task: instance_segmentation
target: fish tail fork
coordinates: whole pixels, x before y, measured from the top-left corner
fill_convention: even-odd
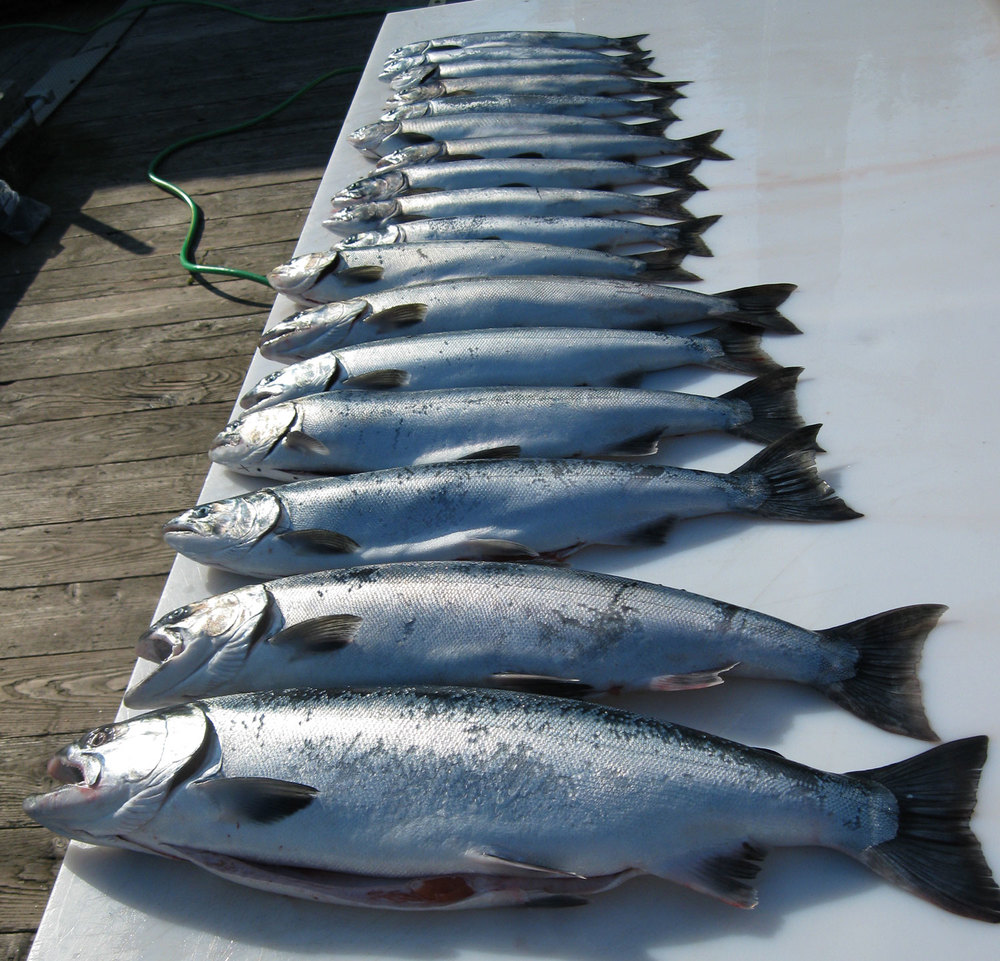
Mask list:
[[[891,791],[899,808],[899,824],[896,837],[860,852],[858,859],[882,877],[943,908],[963,916],[1000,924],[1000,889],[995,882],[978,841],[969,826],[981,772],[987,754],[988,738],[977,736],[941,745],[913,758],[877,769],[852,773],[848,776],[876,782]]]

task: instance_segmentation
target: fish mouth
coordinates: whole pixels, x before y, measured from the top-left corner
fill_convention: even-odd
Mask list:
[[[103,771],[103,759],[98,755],[81,751],[73,745],[50,758],[46,766],[46,772],[61,785],[67,785],[93,788],[99,784]]]
[[[163,664],[169,659],[183,650],[183,644],[175,636],[155,627],[147,630],[138,640],[136,646],[136,653],[139,658],[159,664]]]
[[[86,779],[82,764],[72,762],[64,756],[56,755],[47,762],[46,769],[48,775],[61,784],[83,784]]]

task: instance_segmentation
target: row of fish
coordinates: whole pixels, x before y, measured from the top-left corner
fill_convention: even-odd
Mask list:
[[[881,769],[830,775],[767,752],[587,701],[592,694],[708,688],[738,676],[804,683],[882,729],[933,741],[916,676],[921,647],[945,608],[918,604],[819,631],[681,590],[549,564],[591,545],[659,545],[679,519],[721,512],[803,521],[858,517],[815,472],[816,431],[799,417],[794,392],[799,368],[781,369],[760,347],[763,332],[796,330],[778,310],[793,288],[783,284],[705,294],[660,284],[684,278],[681,258],[710,253],[700,235],[718,218],[692,219],[683,205],[700,188],[690,159],[662,167],[635,163],[639,158],[715,157],[717,132],[677,141],[664,136],[683,85],[657,79],[638,37],[509,31],[424,40],[393,51],[382,75],[394,87],[384,117],[357,132],[355,144],[380,158],[376,171],[337,194],[328,227],[363,232],[272,271],[273,285],[307,309],[265,332],[261,353],[291,363],[240,398],[247,414],[220,433],[209,455],[220,465],[289,482],[191,509],[164,526],[168,544],[197,561],[265,580],[170,611],[139,639],[138,655],[156,666],[127,690],[126,705],[153,712],[92,731],[48,763],[61,788],[24,802],[33,818],[72,838],[180,858],[247,886],[341,904],[420,910],[507,905],[570,906],[646,872],[748,908],[757,902],[752,883],[768,846],[823,845],[848,854],[889,880],[960,915],[1000,922],[1000,895],[969,824],[987,739],[969,737]],[[638,463],[670,435],[719,430],[767,445],[730,474]],[[750,374],[756,378],[718,397],[637,389],[644,374],[682,365]],[[635,185],[670,190],[653,198],[617,190]]]

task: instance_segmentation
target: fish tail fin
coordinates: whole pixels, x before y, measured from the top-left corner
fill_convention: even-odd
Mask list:
[[[639,81],[639,89],[637,92],[660,95],[663,94],[668,94],[677,99],[685,99],[686,95],[680,92],[678,88],[689,85],[692,81],[672,81],[662,80],[660,81]]]
[[[760,374],[780,370],[780,366],[761,347],[761,334],[754,328],[739,324],[731,324],[718,327],[698,336],[716,340],[721,347],[722,355],[707,361],[707,366],[713,369],[738,373]]]
[[[800,333],[800,330],[777,310],[797,287],[793,284],[783,284],[779,283],[742,287],[721,292],[716,296],[732,300],[735,310],[728,317],[732,319],[763,326],[773,330],[790,333]]]
[[[633,128],[626,132],[635,133],[647,136],[662,136],[666,134],[666,129],[677,117],[667,108],[670,117],[664,117],[662,113],[659,118],[651,120],[634,123],[630,123],[626,121],[618,121],[631,128]]]
[[[633,60],[627,65],[630,73],[637,77],[662,78],[663,74],[651,69],[650,65],[654,58],[651,56],[644,56]]]
[[[917,671],[924,642],[947,608],[942,605],[925,604],[904,607],[870,616],[853,622],[817,632],[821,637],[857,651],[858,657],[853,677],[818,687],[830,698],[856,715],[886,730],[924,740],[938,740],[925,715]]]
[[[641,275],[641,279],[657,282],[688,282],[700,280],[698,276],[680,266],[681,262],[687,254],[686,250],[678,248],[653,251],[634,255],[631,259],[640,261],[647,266]]]
[[[1000,923],[1000,894],[978,840],[970,828],[981,771],[987,755],[988,737],[976,736],[940,745],[914,757],[878,769],[852,772],[849,776],[876,782],[891,791],[899,808],[897,836],[861,852],[857,858],[882,877],[951,912],[982,921]]]
[[[617,46],[621,49],[626,49],[639,50],[639,44],[649,36],[648,32],[635,35],[614,38]]]
[[[676,98],[672,95],[663,95],[649,100],[635,102],[637,107],[641,107],[644,113],[658,119],[662,124],[662,130],[671,123],[678,121],[679,117],[672,109],[672,105]],[[647,132],[654,129],[644,123],[641,128]],[[656,123],[655,120],[649,123]]]
[[[691,255],[696,256],[709,257],[713,255],[711,250],[704,241],[701,234],[720,219],[722,215],[712,215],[712,216],[697,218],[679,223],[670,227],[670,243]]]
[[[799,521],[846,520],[862,516],[847,505],[835,492],[832,487],[818,476],[815,463],[816,437],[819,430],[819,424],[797,429],[771,444],[734,471],[734,475],[757,475],[767,488],[763,501],[750,511],[758,516]]]
[[[693,193],[708,189],[703,183],[690,174],[702,162],[697,158],[692,158],[662,167],[647,167],[650,178],[655,184],[670,188],[689,191]]]
[[[741,401],[749,406],[751,417],[749,421],[729,429],[729,433],[739,437],[767,444],[777,441],[805,425],[798,411],[796,395],[796,386],[802,367],[780,369],[760,376],[720,396],[724,400]]]
[[[636,46],[632,49],[618,58],[621,62],[630,66],[638,63],[643,64],[651,62],[653,58],[652,51]]]
[[[693,195],[691,191],[676,190],[671,192],[642,198],[645,202],[642,206],[643,210],[656,216],[679,221],[685,221],[693,219],[692,214],[682,205]]]
[[[719,129],[691,137],[674,141],[675,145],[679,151],[689,156],[703,159],[724,160],[733,160],[731,156],[717,149],[713,145],[723,131]]]

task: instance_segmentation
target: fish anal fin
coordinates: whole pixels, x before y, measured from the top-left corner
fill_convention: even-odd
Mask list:
[[[319,793],[316,788],[304,784],[265,777],[218,777],[202,782],[195,782],[195,787],[209,797],[219,808],[224,820],[233,821],[245,820],[260,823],[272,823],[290,816],[310,804]]]
[[[480,869],[486,869],[487,872],[508,875],[514,874],[541,875],[557,878],[581,878],[585,876],[576,873],[538,864],[512,855],[508,853],[485,849],[477,850],[471,849],[465,852],[465,857]]]
[[[498,672],[490,676],[491,686],[540,694],[546,694],[555,696],[584,697],[594,692],[593,686],[578,679],[536,674],[508,672]]]
[[[628,544],[636,546],[658,546],[663,544],[677,523],[677,517],[671,515],[639,528],[628,535]]]
[[[655,455],[659,449],[659,443],[662,432],[657,430],[643,435],[625,440],[602,452],[600,456],[608,458],[624,458],[645,457]]]
[[[466,541],[464,545],[465,550],[461,559],[524,559],[533,560],[539,558],[539,553],[527,546],[514,541],[498,538],[474,538]]]
[[[748,909],[755,907],[758,900],[757,892],[752,883],[758,873],[767,851],[745,839],[731,848],[715,851],[697,861],[682,872],[671,871],[663,875],[733,906]]]
[[[379,311],[374,312],[364,318],[364,322],[385,331],[392,330],[413,325],[424,321],[428,312],[427,305],[416,303],[399,305]]]
[[[518,445],[505,445],[476,451],[463,455],[459,460],[511,459],[518,458],[521,454],[521,447]]]
[[[297,531],[288,531],[277,535],[282,541],[296,550],[307,551],[317,551],[322,553],[341,554],[353,553],[360,550],[360,545],[348,536],[339,532],[316,529],[305,529]]]
[[[650,690],[665,692],[673,692],[699,689],[717,686],[725,683],[722,675],[736,667],[739,662],[736,662],[717,668],[683,674],[671,675],[662,675],[653,677],[649,684]]]
[[[356,615],[346,614],[334,614],[307,620],[291,626],[268,638],[270,644],[298,649],[305,653],[321,653],[339,650],[353,642],[363,618]]]
[[[392,369],[372,371],[349,377],[342,382],[342,387],[356,389],[388,389],[406,386],[410,380],[410,375],[406,370]]]

